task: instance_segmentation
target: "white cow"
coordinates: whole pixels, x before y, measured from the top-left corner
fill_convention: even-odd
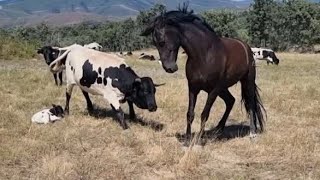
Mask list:
[[[133,103],[138,107],[142,109],[147,109],[151,112],[156,111],[157,107],[155,97],[155,85],[150,77],[138,77],[131,68],[127,66],[123,59],[114,54],[105,53],[85,48],[76,44],[66,48],[61,48],[61,50],[67,50],[62,55],[50,64],[51,71],[57,72],[65,66],[67,83],[65,113],[69,113],[69,103],[74,85],[79,86],[85,96],[87,103],[87,109],[92,112],[93,106],[88,94],[88,93],[102,96],[107,101],[108,101],[112,108],[116,113],[121,125],[124,129],[129,128],[124,120],[124,115],[121,109],[120,104],[127,101],[129,105],[130,118],[134,120],[135,116],[133,107]]]
[[[102,46],[96,42],[92,42],[94,43],[86,44],[83,46],[90,49],[92,49],[100,51],[102,50]]]
[[[266,60],[268,65],[270,64],[268,63],[275,63],[277,65],[279,64],[279,60],[276,56],[273,50],[269,49],[261,48],[251,48],[252,51],[254,56],[255,60]]]

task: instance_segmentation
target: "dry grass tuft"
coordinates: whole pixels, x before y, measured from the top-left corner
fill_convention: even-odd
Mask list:
[[[229,89],[237,100],[229,118],[226,131],[220,139],[207,139],[207,144],[203,147],[184,148],[175,136],[177,132],[184,135],[186,123],[186,115],[188,98],[187,93],[186,79],[184,73],[185,55],[179,55],[179,73],[171,74],[165,73],[158,63],[138,60],[139,51],[133,57],[127,57],[127,61],[140,76],[151,76],[156,83],[166,83],[166,85],[158,88],[157,95],[158,110],[154,113],[136,109],[140,122],[130,122],[130,130],[123,131],[117,122],[113,121],[114,116],[109,105],[99,97],[91,96],[94,103],[100,114],[99,118],[89,116],[85,108],[85,101],[80,90],[76,88],[71,100],[71,114],[59,122],[47,125],[31,124],[31,116],[36,112],[51,105],[52,103],[65,105],[65,87],[55,87],[53,78],[43,60],[15,61],[6,61],[0,60],[0,110],[0,179],[320,179],[320,107],[320,68],[320,55],[308,54],[291,54],[285,53],[279,54],[280,60],[280,66],[267,66],[265,62],[258,62],[258,70],[257,83],[262,91],[261,96],[268,114],[267,131],[261,135],[253,142],[247,137],[248,127],[248,122],[245,112],[240,103],[240,84]],[[218,99],[214,105],[205,130],[209,130],[216,125],[224,112],[225,107],[222,99]],[[196,116],[193,126],[193,132],[199,132],[200,116],[206,97],[206,93],[201,93],[196,106]],[[147,51],[157,56],[156,50]],[[127,104],[122,107],[128,112]]]

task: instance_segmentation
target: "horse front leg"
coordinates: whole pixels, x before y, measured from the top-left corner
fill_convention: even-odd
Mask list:
[[[196,143],[199,144],[200,144],[200,139],[201,139],[204,132],[206,121],[208,120],[211,108],[218,95],[218,91],[216,88],[209,93],[208,94],[207,100],[205,106],[201,115],[201,121],[200,130],[196,138]]]
[[[196,104],[197,98],[198,93],[199,95],[199,90],[192,90],[189,86],[189,102],[187,116],[187,124],[186,133],[185,146],[189,146],[190,145],[191,137],[191,126],[193,122],[194,118],[194,109]]]

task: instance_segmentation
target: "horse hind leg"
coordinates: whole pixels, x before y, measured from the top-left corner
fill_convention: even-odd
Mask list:
[[[216,128],[215,129],[215,134],[219,134],[222,133],[225,127],[226,122],[232,109],[235,102],[235,98],[232,95],[228,89],[227,89],[220,92],[219,97],[223,99],[226,105],[226,109],[224,114],[223,115],[223,116],[219,122]]]

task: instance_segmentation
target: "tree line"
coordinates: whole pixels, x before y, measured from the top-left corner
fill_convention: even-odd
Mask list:
[[[241,39],[256,47],[267,47],[282,51],[291,50],[312,51],[314,46],[320,44],[320,3],[314,3],[304,0],[255,0],[248,9],[242,10],[224,9],[207,11],[199,14],[213,27],[219,36],[227,36]],[[134,19],[130,18],[120,22],[111,22],[99,23],[87,22],[80,24],[70,26],[58,27],[50,27],[43,23],[35,27],[19,27],[0,30],[0,58],[4,58],[6,52],[9,48],[7,43],[14,45],[14,42],[19,43],[22,48],[22,45],[27,53],[33,49],[44,45],[61,46],[61,47],[70,45],[74,43],[85,44],[96,41],[103,46],[105,51],[129,51],[151,47],[152,42],[150,37],[141,37],[140,33],[145,25],[156,15],[166,10],[166,7],[162,5],[156,5],[148,11],[143,11]],[[25,54],[20,54],[19,56],[25,56]]]

